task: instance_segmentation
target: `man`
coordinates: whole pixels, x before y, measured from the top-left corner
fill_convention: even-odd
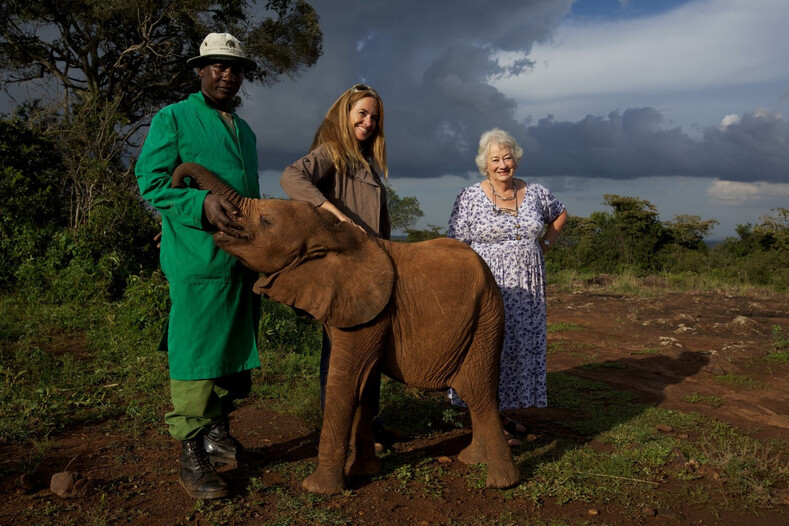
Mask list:
[[[251,369],[259,367],[256,338],[260,309],[259,298],[252,293],[256,275],[215,245],[211,235],[217,230],[236,237],[241,227],[234,219],[239,211],[227,199],[196,188],[170,188],[172,172],[180,163],[195,162],[212,171],[243,196],[259,198],[256,139],[250,127],[233,112],[233,101],[241,86],[245,73],[257,65],[247,57],[240,42],[228,33],[211,33],[202,42],[199,55],[188,60],[188,65],[195,66],[202,89],[182,101],[164,108],[154,117],[135,168],[141,195],[162,215],[161,266],[168,280],[172,307],[164,340],[168,353],[173,410],[164,416],[172,437],[181,441],[180,482],[191,497],[208,499],[229,496],[230,488],[212,466],[217,462],[235,464],[242,460],[243,446],[230,434],[228,415],[233,407],[233,400],[248,396],[251,386]]]

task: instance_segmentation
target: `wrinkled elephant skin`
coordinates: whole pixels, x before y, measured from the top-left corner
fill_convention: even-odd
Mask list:
[[[418,388],[436,390],[454,387],[469,407],[472,424],[472,442],[458,456],[463,463],[488,463],[487,486],[497,488],[513,486],[520,477],[504,435],[497,403],[497,396],[504,314],[500,292],[487,266],[471,248],[455,239],[440,239],[410,244],[375,239],[305,202],[243,198],[197,164],[180,165],[173,177],[173,186],[179,186],[187,175],[201,187],[226,197],[238,206],[245,235],[239,239],[218,233],[214,236],[218,246],[261,274],[254,291],[306,312],[326,325],[332,344],[317,470],[302,482],[308,491],[332,494],[344,490],[344,474],[357,475],[376,473],[381,465],[375,454],[370,400],[362,394],[368,378],[377,367],[392,378]]]

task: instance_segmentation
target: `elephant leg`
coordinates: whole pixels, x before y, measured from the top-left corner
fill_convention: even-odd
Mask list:
[[[353,440],[358,440],[358,433],[354,428],[353,424],[359,409],[363,386],[375,364],[375,341],[380,342],[380,335],[376,340],[374,332],[368,328],[346,331],[330,328],[332,347],[329,363],[323,421],[319,445],[318,464],[316,471],[303,480],[302,486],[309,491],[317,493],[332,494],[341,492],[344,488],[344,475],[353,429],[356,433]],[[359,442],[361,459],[365,459],[364,439]],[[354,470],[358,462],[353,460]]]
[[[353,408],[344,407],[350,403],[341,404],[333,402],[336,397],[331,396],[332,390],[330,386],[327,390],[327,399],[333,401],[327,404],[324,410],[323,423],[320,436],[318,459],[318,466],[315,471],[303,480],[302,487],[310,492],[324,494],[333,494],[340,493],[344,488],[344,467],[349,445],[349,436],[352,422]]]
[[[489,466],[486,487],[499,488],[507,488],[517,483],[520,477],[518,468],[513,459],[511,449],[507,443],[497,407],[480,411],[474,407],[472,402],[467,401],[470,410],[472,422],[472,443],[460,453],[459,458],[463,463],[485,463]]]
[[[499,371],[497,365],[492,366],[480,361],[475,362],[475,357],[485,355],[472,352],[472,348],[457,377],[453,386],[469,408],[472,424],[472,442],[459,454],[459,461],[469,464],[485,462],[488,466],[487,487],[505,488],[516,484],[520,478],[518,469],[513,459],[511,450],[506,440],[497,401],[498,382],[480,381],[486,378],[498,378]]]
[[[472,440],[470,444],[460,452],[457,459],[466,464],[488,464],[487,449],[484,435],[477,429],[481,429],[483,424],[479,423],[479,416],[475,411],[470,408],[470,413],[472,424]]]
[[[372,408],[373,404],[369,393],[372,389],[368,386],[364,391],[361,402],[355,416],[352,430],[350,451],[346,462],[345,471],[347,475],[371,475],[379,472],[381,468],[381,460],[375,455],[373,421],[374,417]],[[378,375],[370,374],[365,384],[374,381],[378,381]]]

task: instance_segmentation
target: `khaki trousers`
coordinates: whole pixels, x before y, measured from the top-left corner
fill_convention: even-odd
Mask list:
[[[206,433],[211,426],[218,423],[232,411],[234,407],[233,401],[248,396],[251,389],[251,371],[248,370],[214,379],[198,380],[170,380],[171,396],[174,410],[165,414],[165,421],[173,438],[180,441],[193,439]]]

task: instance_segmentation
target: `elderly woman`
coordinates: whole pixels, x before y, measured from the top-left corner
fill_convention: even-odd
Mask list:
[[[544,254],[557,239],[566,221],[567,213],[563,205],[544,186],[514,178],[514,174],[523,156],[523,150],[508,132],[496,128],[482,133],[476,163],[485,180],[462,190],[457,196],[449,221],[448,236],[468,243],[488,264],[502,292],[506,316],[499,389],[499,402],[501,411],[531,407],[545,407],[547,403],[546,374],[546,291]],[[527,432],[524,426],[502,415],[510,446],[518,446],[521,442],[513,435]],[[449,394],[453,404],[463,405],[455,392]]]

